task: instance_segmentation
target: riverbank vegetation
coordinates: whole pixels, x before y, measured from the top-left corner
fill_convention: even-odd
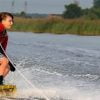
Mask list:
[[[64,19],[60,17],[52,17],[35,19],[27,18],[28,19],[24,18],[16,17],[15,19],[15,23],[12,29],[12,31],[21,31],[28,32],[43,33],[48,33],[63,34],[71,34],[86,35],[100,35],[100,21],[99,19],[93,20],[77,19]]]
[[[100,0],[94,0],[94,2],[93,7],[87,9],[83,9],[79,6],[78,2],[72,3],[74,4],[65,5],[65,10],[62,15],[49,15],[48,17],[42,18],[36,18],[20,17],[15,17],[15,23],[13,28],[12,31],[22,31],[26,32],[43,33],[47,33],[64,34],[70,34],[87,35],[100,35]]]

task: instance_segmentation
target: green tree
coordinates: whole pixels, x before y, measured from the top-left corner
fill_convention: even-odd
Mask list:
[[[20,14],[22,16],[26,16],[26,14],[23,10]]]
[[[98,19],[99,18],[99,14],[98,10],[95,10],[98,8],[88,8],[90,9],[86,8],[87,9],[83,9],[83,18],[88,19],[94,20],[92,19]]]
[[[76,4],[71,4],[69,5],[65,5],[65,10],[63,14],[63,17],[66,18],[80,18],[78,17],[82,16],[82,11],[81,7],[80,7]]]
[[[93,4],[95,8],[100,8],[100,0],[94,0]]]

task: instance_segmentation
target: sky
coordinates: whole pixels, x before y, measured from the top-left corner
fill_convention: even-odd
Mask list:
[[[17,13],[16,12],[20,13],[22,11],[26,11],[28,13],[38,13],[53,14],[60,14],[65,10],[64,7],[65,4],[69,4],[73,2],[75,0],[0,0],[0,12],[5,11],[13,12]],[[93,2],[93,0],[77,0],[82,8],[90,8],[92,6]],[[14,6],[12,6],[12,1],[15,1]],[[25,9],[25,1],[27,1],[27,5]]]

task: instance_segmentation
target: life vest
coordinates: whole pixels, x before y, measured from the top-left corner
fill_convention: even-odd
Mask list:
[[[2,46],[4,50],[6,50],[8,41],[8,37],[6,29],[5,29],[3,24],[1,22],[0,25],[0,43]]]

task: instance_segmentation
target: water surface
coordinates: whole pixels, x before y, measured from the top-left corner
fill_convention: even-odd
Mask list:
[[[6,80],[7,80],[7,82],[16,84],[18,88],[18,97],[26,97],[31,100],[38,100],[33,98],[35,97],[44,98],[51,100],[98,100],[99,97],[100,99],[100,37],[92,36],[85,36],[65,35],[60,35],[42,34],[24,33],[16,32],[12,32],[10,33],[9,34],[9,44],[7,52],[12,61],[16,63],[16,68],[27,78],[30,83],[27,83],[27,80],[24,79],[22,75],[20,75],[16,70],[16,73],[10,73],[10,74]]]

